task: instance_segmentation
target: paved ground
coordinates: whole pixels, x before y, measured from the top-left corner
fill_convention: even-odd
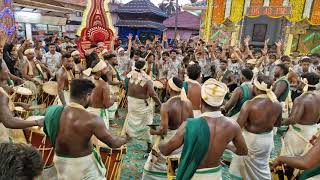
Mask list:
[[[145,165],[146,159],[142,157],[145,155],[145,151],[147,150],[147,146],[145,142],[139,141],[141,140],[131,139],[127,145],[128,149],[127,153],[125,157],[122,169],[121,176],[121,180],[136,180],[141,179],[144,163]],[[56,180],[56,171],[54,167],[47,169],[44,170],[43,175],[40,179],[41,180]],[[280,141],[280,136],[276,134],[275,139],[275,148],[272,153],[271,157],[272,159],[278,155],[276,154],[279,154],[281,144]],[[120,111],[120,117],[118,121],[117,122],[121,127],[126,116],[126,112],[122,111]],[[230,177],[227,166],[223,166],[223,179],[226,180],[230,179]],[[111,132],[114,134],[120,134],[122,128],[114,129],[112,127]],[[153,121],[159,121],[159,116],[157,113]]]

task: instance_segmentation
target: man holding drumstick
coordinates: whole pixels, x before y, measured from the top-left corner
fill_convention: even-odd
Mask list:
[[[94,83],[92,81],[84,79],[76,79],[71,82],[71,86],[70,101],[67,106],[52,106],[47,109],[45,120],[44,130],[54,147],[56,155],[54,160],[58,175],[58,179],[91,179],[100,180],[105,179],[105,175],[106,171],[100,157],[96,151],[95,151],[91,142],[91,137],[94,135],[101,141],[106,144],[111,148],[119,148],[127,142],[127,138],[114,136],[108,131],[104,123],[99,116],[86,111],[86,108],[90,105],[92,92],[95,87]]]
[[[0,88],[0,110],[1,108],[0,115],[0,143],[7,142],[9,142],[9,138],[8,131],[6,128],[17,129],[22,129],[34,126],[42,126],[43,122],[43,120],[28,121],[24,121],[18,118],[14,117],[12,113],[11,113],[14,109],[14,104],[5,90],[1,87]],[[8,72],[2,69],[1,65],[0,67],[0,80],[1,82],[4,78],[8,77]]]

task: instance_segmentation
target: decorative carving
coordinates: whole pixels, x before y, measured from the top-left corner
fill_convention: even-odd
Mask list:
[[[89,48],[90,48],[91,44],[96,44],[100,42],[102,42],[105,44],[105,48],[110,48],[110,44],[113,38],[114,34],[112,25],[111,18],[108,18],[108,0],[89,0],[87,4],[87,8],[84,14],[82,28],[80,32],[80,36],[81,36],[79,43],[78,41],[78,46],[81,54],[83,55],[85,50]]]

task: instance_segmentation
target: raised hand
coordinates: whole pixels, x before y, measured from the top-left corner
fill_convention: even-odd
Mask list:
[[[249,46],[250,38],[251,40],[250,36],[246,36],[246,39],[245,37],[244,42],[245,46]]]
[[[282,40],[281,39],[277,42],[275,42],[275,44],[277,47],[281,47],[282,45]]]
[[[128,38],[128,40],[132,40],[133,36],[131,33],[129,33]]]

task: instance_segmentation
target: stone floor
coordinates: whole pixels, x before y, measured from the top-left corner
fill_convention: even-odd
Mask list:
[[[146,159],[143,157],[146,153],[147,147],[146,143],[139,140],[133,139],[132,139],[128,142],[127,147],[128,149],[124,159],[123,165],[121,173],[121,180],[136,180],[141,179],[144,163],[145,165]],[[56,180],[56,171],[54,167],[50,167],[52,168],[45,169],[43,173],[43,176],[38,179],[42,180]],[[281,145],[280,139],[280,135],[276,135],[275,138],[275,147],[271,155],[271,159],[275,158],[279,153]],[[223,180],[227,180],[231,178],[230,177],[227,166],[223,166]],[[125,119],[126,113],[125,111],[120,111],[120,117],[117,123],[122,127],[124,119]],[[116,129],[112,128],[111,127],[111,132],[114,134],[120,134],[121,130],[121,128]],[[160,119],[159,114],[156,114],[154,121],[159,121]]]

